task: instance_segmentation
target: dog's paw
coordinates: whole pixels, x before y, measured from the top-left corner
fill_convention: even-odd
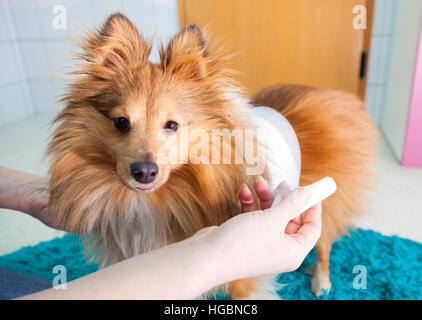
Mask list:
[[[325,294],[328,295],[331,288],[331,284],[329,276],[329,274],[326,274],[322,271],[319,263],[316,263],[314,267],[313,268],[313,274],[311,280],[311,284],[312,290],[315,296],[320,296]]]

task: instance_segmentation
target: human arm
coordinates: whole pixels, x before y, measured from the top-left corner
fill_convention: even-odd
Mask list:
[[[19,298],[20,299],[62,299],[66,300],[79,299],[99,300],[106,299],[158,299],[162,300],[171,299],[192,299],[212,288],[217,283],[216,270],[218,263],[213,255],[216,251],[207,244],[206,239],[208,233],[206,229],[183,241],[142,254],[105,268],[86,276],[67,283],[67,289],[49,289]]]
[[[64,230],[64,227],[60,224],[59,220],[55,214],[49,210],[48,203],[48,179],[44,177],[39,176],[25,172],[12,169],[2,166],[0,166],[0,208],[4,208],[23,212],[39,220],[48,226],[57,229]]]
[[[221,225],[203,229],[193,236],[185,240],[121,262],[69,283],[66,290],[57,290],[51,289],[25,297],[27,299],[192,299],[214,287],[229,281],[249,277],[291,271],[298,267],[319,238],[321,223],[321,208],[320,204],[305,212],[303,221],[299,222],[295,232],[287,234],[286,229],[290,221],[295,218],[309,197],[309,190],[301,188],[286,195],[280,204],[273,208],[244,213],[229,220]]]

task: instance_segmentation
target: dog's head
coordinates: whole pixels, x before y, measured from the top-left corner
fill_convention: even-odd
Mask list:
[[[114,168],[121,182],[132,190],[146,192],[155,190],[166,183],[171,173],[190,161],[195,156],[204,157],[204,155],[189,154],[192,132],[196,130],[207,132],[211,129],[236,127],[236,117],[230,116],[233,107],[227,99],[227,89],[231,86],[221,59],[215,52],[205,35],[197,25],[190,25],[184,28],[169,42],[168,46],[160,48],[160,63],[155,64],[149,61],[151,44],[142,37],[134,25],[123,14],[114,14],[108,18],[104,25],[96,32],[88,36],[82,43],[83,54],[79,54],[83,61],[75,72],[77,78],[71,85],[68,93],[63,100],[68,105],[58,116],[59,125],[49,150],[58,157],[66,157],[65,153],[81,158],[100,167]]]

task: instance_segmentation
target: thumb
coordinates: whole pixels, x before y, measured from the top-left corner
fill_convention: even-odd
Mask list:
[[[281,223],[287,225],[287,223],[295,218],[300,214],[302,210],[306,205],[311,196],[311,192],[310,188],[306,187],[300,187],[286,194],[278,205],[267,210],[268,214],[273,215]]]

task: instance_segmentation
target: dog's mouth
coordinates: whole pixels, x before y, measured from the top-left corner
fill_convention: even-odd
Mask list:
[[[136,192],[151,192],[155,190],[159,187],[159,185],[147,184],[142,184],[137,182],[133,179],[126,180],[122,179],[121,180],[122,184],[129,188],[130,189]]]
[[[138,192],[146,192],[144,193],[152,192],[159,188],[160,186],[161,185],[151,184],[142,184],[135,182],[134,183],[132,182],[130,186],[131,189]]]
[[[141,186],[137,186],[136,189],[137,190],[143,191],[146,192],[150,191],[155,190],[155,187],[153,186],[149,186],[139,185]]]
[[[147,186],[138,186],[137,189],[140,190],[149,190],[153,187]]]

